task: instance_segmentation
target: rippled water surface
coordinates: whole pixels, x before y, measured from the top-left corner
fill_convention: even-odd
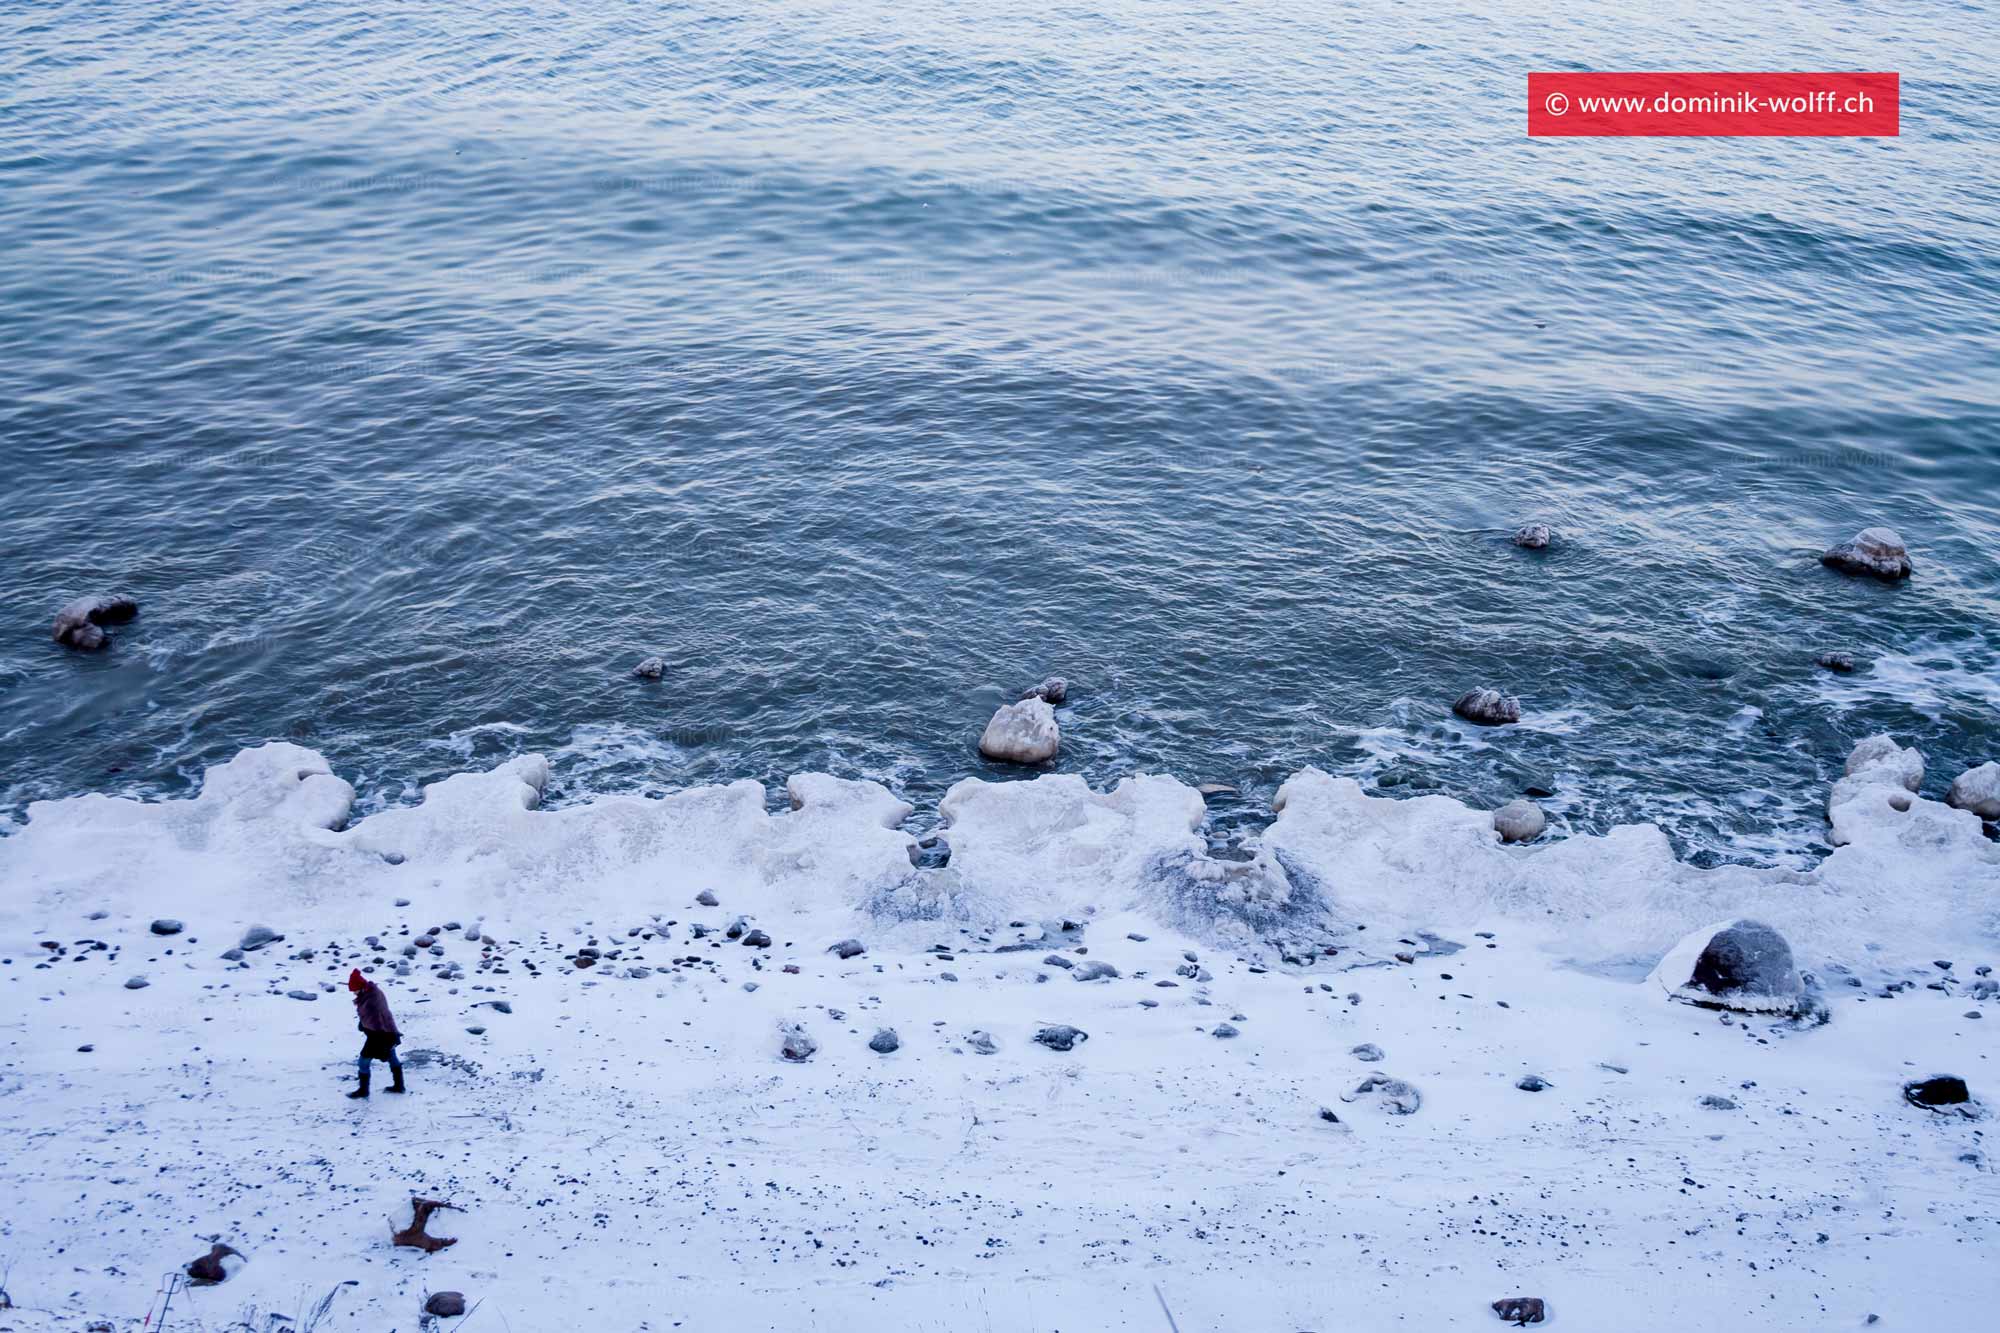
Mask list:
[[[2000,751],[1999,25],[1977,5],[1646,6],[1623,18],[1525,5],[1072,5],[188,3],[0,5],[0,798],[184,788],[201,766],[269,737],[317,746],[376,803],[412,798],[415,783],[531,748],[555,757],[560,798],[818,768],[884,780],[922,804],[983,764],[973,742],[994,705],[1050,670],[1076,683],[1058,767],[1102,782],[1141,768],[1243,789],[1217,816],[1247,819],[1301,765],[1491,802],[1540,786],[1574,826],[1654,818],[1699,856],[1809,853],[1824,784],[1856,736],[1892,728],[1948,775]],[[1903,136],[1877,140],[1535,140],[1524,135],[1528,69],[1898,69]],[[49,643],[49,617],[69,595],[112,585],[138,594],[144,612],[95,657]],[[1893,589],[1823,571],[1817,551],[1875,521],[1909,539],[1918,576]],[[1519,692],[1528,721],[1500,732],[1456,724],[1448,702],[1479,682]],[[1515,550],[1506,534],[1531,518],[1561,533],[1550,552]],[[1867,664],[1841,679],[1811,664],[1833,646]],[[627,673],[655,652],[671,664],[657,685]]]

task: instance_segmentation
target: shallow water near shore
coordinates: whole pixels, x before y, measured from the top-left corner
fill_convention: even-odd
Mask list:
[[[15,113],[0,134],[0,662],[0,809],[91,790],[185,795],[202,768],[267,738],[309,744],[360,789],[360,811],[414,800],[418,784],[536,750],[552,758],[551,803],[819,769],[881,781],[926,811],[961,776],[1019,777],[973,748],[991,708],[1050,671],[1073,680],[1058,768],[1102,785],[1140,770],[1240,788],[1209,807],[1220,828],[1264,822],[1277,783],[1312,764],[1388,795],[1437,790],[1483,805],[1542,788],[1560,831],[1656,820],[1694,860],[1806,860],[1823,851],[1820,802],[1856,737],[1886,730],[1925,751],[1935,781],[2000,753],[2000,497],[1993,57],[1944,9],[1568,21],[1509,4],[1437,19],[1432,41],[1381,9],[1100,7],[925,15],[854,6],[600,7],[553,17],[476,3],[445,14],[205,3],[162,12],[7,13],[0,56]],[[1715,67],[1875,68],[1896,50],[1907,90],[1899,140],[1532,143],[1522,134],[1521,73],[1555,57],[1640,68],[1695,48]],[[48,643],[48,619],[68,596],[113,586],[144,606],[96,657]],[[1878,521],[1909,540],[1917,576],[1893,588],[1821,569],[1817,552]],[[1450,717],[1453,697],[1489,682],[1523,697],[1523,725],[1482,731]],[[1528,519],[1557,528],[1552,550],[1518,551],[1506,534]],[[1851,677],[1812,665],[1829,648],[1863,660]],[[653,653],[670,665],[658,684],[627,674]]]

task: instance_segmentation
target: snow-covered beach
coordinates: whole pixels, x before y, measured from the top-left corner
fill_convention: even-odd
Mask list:
[[[349,821],[350,788],[308,749],[272,743],[211,771],[194,799],[148,803],[93,796],[41,804],[0,846],[0,1134],[9,1329],[138,1328],[163,1277],[220,1241],[244,1255],[224,1283],[176,1295],[168,1329],[267,1328],[338,1290],[322,1328],[416,1329],[429,1292],[465,1292],[468,1329],[1359,1329],[1499,1326],[1492,1301],[1534,1295],[1567,1327],[1817,1329],[1978,1319],[1996,1295],[2000,1215],[1987,1120],[1907,1103],[1904,1082],[1952,1072],[1989,1106],[1995,1095],[1994,908],[2000,853],[1974,815],[1908,791],[1909,751],[1868,744],[1832,806],[1837,850],[1812,872],[1688,867],[1646,826],[1504,846],[1486,814],[1439,796],[1392,802],[1312,771],[1284,784],[1274,822],[1233,861],[1208,856],[1199,793],[1169,778],[1137,777],[1104,794],[1071,777],[959,785],[944,801],[939,849],[918,848],[905,804],[877,784],[803,774],[775,811],[754,782],[538,810],[545,769],[533,756],[429,787],[422,803]],[[1644,975],[1688,931],[1739,914],[1774,924],[1825,995],[1827,1023],[1676,1004]],[[404,1032],[411,1095],[347,1100],[358,1036],[342,981],[357,966],[381,981]],[[430,1229],[458,1243],[433,1255],[389,1244],[414,1195],[452,1201]],[[1417,1090],[1413,1114],[1357,1087],[1381,1073]],[[1088,1034],[1064,1052],[1034,1041],[1056,1023]],[[780,1055],[788,1027],[817,1046],[804,1063]],[[241,950],[255,925],[284,938]]]

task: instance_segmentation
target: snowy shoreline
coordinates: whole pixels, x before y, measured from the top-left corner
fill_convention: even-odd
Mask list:
[[[1167,777],[1134,776],[1103,793],[1067,776],[956,785],[939,807],[941,851],[903,831],[911,808],[879,784],[804,773],[776,814],[754,781],[537,810],[547,766],[531,755],[428,787],[422,804],[350,819],[353,790],[309,749],[267,744],[212,770],[194,798],[150,803],[94,796],[42,803],[0,847],[0,1136],[0,1188],[28,1204],[0,1222],[14,1302],[0,1330],[137,1326],[159,1277],[222,1240],[249,1259],[225,1283],[180,1297],[170,1330],[224,1330],[340,1289],[325,1329],[415,1330],[427,1292],[462,1290],[475,1304],[466,1328],[1166,1328],[1328,1328],[1499,1327],[1491,1301],[1531,1294],[1572,1327],[1848,1327],[1870,1315],[1974,1318],[1999,1294],[1988,1122],[1908,1105],[1903,1082],[1948,1071],[1993,1104],[1994,989],[2000,853],[1975,816],[1912,792],[1915,752],[1867,741],[1829,801],[1835,851],[1811,871],[1686,866],[1653,826],[1503,845],[1489,814],[1437,795],[1390,801],[1310,769],[1282,785],[1273,822],[1231,861],[1208,854],[1201,793]],[[1827,1025],[1680,1005],[1639,979],[1692,928],[1739,915],[1770,921],[1826,991]],[[356,966],[381,981],[407,1037],[411,1095],[346,1101],[358,1039],[340,982]],[[413,1193],[460,1203],[433,1226],[459,1244],[429,1257],[387,1242]],[[1379,1074],[1421,1095],[1414,1114],[1365,1084]],[[1089,1034],[1065,1052],[1034,1041],[1052,1023]],[[779,1054],[793,1028],[817,1047],[802,1064]]]

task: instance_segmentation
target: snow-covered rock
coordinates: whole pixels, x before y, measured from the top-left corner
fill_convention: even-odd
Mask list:
[[[988,758],[1006,762],[1029,764],[1045,762],[1056,755],[1060,742],[1060,730],[1051,704],[1038,695],[998,708],[980,737],[979,750]]]
[[[1516,799],[1493,812],[1493,824],[1503,841],[1511,843],[1532,841],[1546,829],[1546,816],[1537,805],[1524,799]]]
[[[1887,581],[1894,581],[1909,577],[1912,571],[1912,564],[1902,538],[1892,529],[1877,526],[1864,529],[1850,540],[1830,548],[1820,557],[1821,563],[1849,574],[1870,576]]]
[[[1791,947],[1781,934],[1762,922],[1741,919],[1716,923],[1691,933],[1659,962],[1650,978],[1672,998],[1698,1004],[1750,1012],[1797,1012],[1807,992],[1804,981],[1796,966]]]
[[[1518,528],[1511,539],[1516,546],[1528,549],[1542,549],[1548,547],[1554,538],[1550,525],[1539,523],[1531,523]]]
[[[1966,771],[1953,780],[1946,797],[1946,803],[1953,807],[1972,812],[1984,820],[2000,820],[2000,762],[1989,761]]]
[[[1519,699],[1489,687],[1480,687],[1469,691],[1459,697],[1452,705],[1452,711],[1459,716],[1478,725],[1495,726],[1518,722],[1521,716]]]
[[[636,677],[648,680],[660,680],[664,675],[668,665],[662,657],[652,656],[644,659],[634,666],[631,674]]]
[[[1856,743],[1846,763],[1843,777],[1832,787],[1828,799],[1829,839],[1836,847],[1853,840],[1862,827],[1894,820],[1916,807],[1915,793],[1921,786],[1925,767],[1922,754],[1913,748],[1900,747],[1890,735],[1876,734]]]

